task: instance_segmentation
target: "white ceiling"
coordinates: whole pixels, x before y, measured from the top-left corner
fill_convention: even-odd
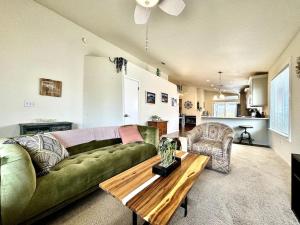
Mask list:
[[[267,71],[295,35],[300,30],[300,0],[185,0],[186,8],[180,16],[176,17],[170,16],[164,13],[157,8],[153,9],[149,25],[150,53],[146,54],[144,49],[145,25],[134,25],[133,14],[135,6],[135,0],[35,0],[38,2],[103,38],[127,51],[141,59],[170,73],[171,80],[193,85],[208,87],[213,83],[218,84],[218,71],[222,70],[224,74],[224,84],[227,89],[234,88],[236,89],[246,84],[250,74],[261,71]],[[166,62],[166,66],[159,65],[160,60]]]

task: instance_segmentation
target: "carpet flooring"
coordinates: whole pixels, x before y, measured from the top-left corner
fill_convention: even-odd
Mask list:
[[[260,225],[295,225],[299,224],[296,218],[290,208],[290,167],[270,149],[266,148],[254,147],[239,145],[234,145],[232,153],[232,171],[229,175],[225,175],[209,170],[205,170],[191,190],[189,194],[188,217],[183,217],[184,210],[180,207],[176,212],[170,223],[173,225]],[[131,225],[131,211],[125,207],[119,202],[109,195],[102,191],[98,191],[38,223],[48,225]],[[139,218],[139,224],[143,223]]]

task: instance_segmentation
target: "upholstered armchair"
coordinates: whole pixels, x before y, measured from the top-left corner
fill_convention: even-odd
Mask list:
[[[228,126],[224,124],[211,122],[212,123],[204,123],[197,126],[192,130],[187,133],[188,151],[191,152],[210,156],[211,158],[207,165],[207,169],[208,168],[224,173],[230,173],[230,165],[231,149],[233,138],[234,133],[233,129]]]

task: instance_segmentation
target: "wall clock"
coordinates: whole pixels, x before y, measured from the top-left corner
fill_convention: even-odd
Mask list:
[[[193,106],[192,102],[190,101],[185,101],[184,106],[186,109],[191,109]]]

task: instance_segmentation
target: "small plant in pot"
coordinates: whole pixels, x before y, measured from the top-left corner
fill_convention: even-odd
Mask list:
[[[172,138],[163,137],[160,141],[159,148],[159,154],[161,158],[161,161],[160,166],[162,166],[166,168],[170,166],[175,160],[175,154],[177,147],[177,140]]]
[[[151,120],[154,121],[160,121],[162,119],[158,116],[156,115],[152,115],[154,116],[151,116]]]

